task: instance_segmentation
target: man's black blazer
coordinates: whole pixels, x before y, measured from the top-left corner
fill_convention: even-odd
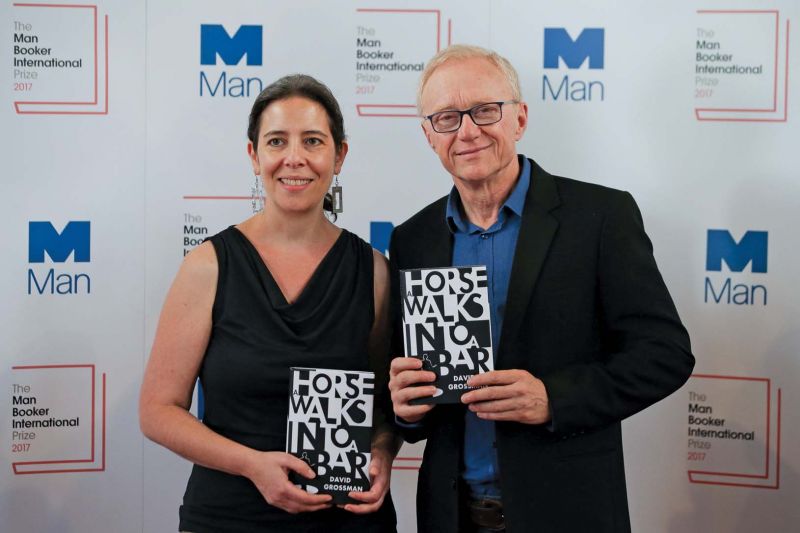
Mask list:
[[[553,425],[530,425],[498,421],[496,428],[501,487],[508,533],[622,532],[630,530],[625,481],[620,421],[672,393],[688,379],[694,364],[688,337],[656,265],[640,213],[630,193],[550,175],[531,160],[531,179],[513,262],[502,331],[496,353],[495,369],[525,369],[544,382],[550,401]],[[462,467],[464,406],[436,406],[415,429],[401,429],[409,442],[427,439],[417,490],[418,527],[420,532],[456,532],[464,529],[460,474]],[[433,203],[394,230],[390,247],[393,282],[393,310],[399,314],[398,269],[451,266],[453,240],[445,220],[447,197]],[[395,323],[394,354],[402,354],[401,326]]]

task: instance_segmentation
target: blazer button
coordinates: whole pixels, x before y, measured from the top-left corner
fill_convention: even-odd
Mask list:
[[[457,487],[457,479],[455,478],[451,478],[451,489],[455,490]]]

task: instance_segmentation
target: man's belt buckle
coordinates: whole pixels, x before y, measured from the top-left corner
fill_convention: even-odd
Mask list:
[[[484,528],[497,529],[503,528],[505,524],[502,502],[492,499],[479,499],[475,500],[471,500],[469,505],[470,513],[470,517],[474,524]]]

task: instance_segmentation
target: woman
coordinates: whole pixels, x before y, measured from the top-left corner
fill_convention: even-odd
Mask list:
[[[257,97],[250,114],[248,151],[255,175],[262,180],[266,198],[263,211],[207,240],[186,257],[165,301],[141,391],[140,420],[143,434],[195,463],[180,511],[180,530],[193,532],[312,531],[395,531],[395,512],[388,493],[391,466],[398,443],[387,422],[381,398],[376,398],[370,470],[372,485],[370,492],[349,494],[360,503],[333,507],[330,495],[310,494],[288,481],[290,471],[311,479],[315,474],[303,460],[284,454],[290,366],[376,371],[376,390],[382,391],[388,366],[388,267],[384,258],[358,237],[332,224],[323,212],[323,204],[330,208],[329,188],[347,153],[342,114],[329,88],[307,75],[292,75],[274,82]],[[206,402],[203,423],[188,412],[196,377],[200,377]]]

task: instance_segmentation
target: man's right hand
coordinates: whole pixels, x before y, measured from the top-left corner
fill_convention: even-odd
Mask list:
[[[419,422],[427,412],[433,408],[433,404],[415,405],[409,405],[409,401],[413,399],[435,395],[436,387],[432,385],[427,386],[416,384],[433,383],[437,377],[434,372],[422,370],[422,360],[412,357],[396,357],[391,361],[389,387],[395,414],[404,421],[410,423]]]

